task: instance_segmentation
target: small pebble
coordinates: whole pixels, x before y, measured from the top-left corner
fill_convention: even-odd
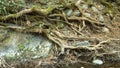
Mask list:
[[[92,9],[94,12],[99,13],[98,9],[96,7],[92,7]]]
[[[103,32],[108,33],[110,32],[108,28],[106,27],[101,28],[103,29]]]
[[[102,23],[104,21],[104,17],[101,15],[100,14],[99,19]]]
[[[78,10],[74,12],[74,15],[78,17],[80,16],[80,12]]]
[[[80,67],[83,68],[85,67]]]
[[[81,7],[85,10],[89,9],[88,8],[88,5],[85,4]]]
[[[92,15],[89,13],[85,13],[84,12],[85,16],[90,17]]]
[[[82,41],[77,43],[76,42],[76,46],[85,46],[90,45],[90,42],[88,41]]]
[[[72,15],[73,11],[72,9],[68,9],[70,10],[66,10],[65,12],[68,17]]]
[[[81,0],[78,0],[76,4],[79,5],[81,2]]]
[[[93,61],[94,64],[102,65],[103,63],[103,61],[99,59],[96,59],[94,60]]]

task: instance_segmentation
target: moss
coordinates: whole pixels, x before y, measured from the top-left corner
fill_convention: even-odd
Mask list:
[[[8,1],[6,0],[0,0],[0,15],[6,15],[18,12],[19,11],[25,6],[25,1],[23,0],[19,0],[21,1],[17,0]]]
[[[49,6],[46,10],[45,15],[49,14],[50,13],[51,13],[54,8],[54,6]]]

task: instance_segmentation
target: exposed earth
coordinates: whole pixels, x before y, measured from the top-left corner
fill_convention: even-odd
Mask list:
[[[120,66],[119,61],[120,63],[120,9],[119,4],[120,6],[120,1],[116,0],[112,1],[102,0],[98,1],[94,0],[89,1],[89,0],[52,0],[24,0],[18,1],[20,0],[14,0],[14,3],[10,1],[9,3],[15,6],[11,8],[11,6],[2,4],[0,6],[3,6],[1,8],[5,7],[4,11],[1,10],[0,17],[0,67],[3,68],[119,68]],[[7,3],[7,0],[3,0],[4,3]],[[13,11],[12,12],[13,9],[17,9]]]

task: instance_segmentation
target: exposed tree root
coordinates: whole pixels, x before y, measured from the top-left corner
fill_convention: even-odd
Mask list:
[[[75,3],[74,3],[75,8],[81,13],[81,16],[77,16],[73,15],[69,17],[63,12],[65,9],[61,11],[58,12],[60,13],[52,13],[53,10],[54,12],[57,6],[58,9],[57,5],[56,7],[51,6],[53,7],[49,7],[46,9],[42,9],[38,7],[33,7],[29,9],[26,9],[14,14],[12,14],[5,16],[1,16],[0,19],[1,23],[0,21],[0,28],[10,29],[14,29],[14,30],[23,32],[36,33],[40,34],[41,33],[45,34],[46,37],[50,40],[56,44],[57,44],[57,46],[61,48],[61,50],[60,54],[66,54],[65,49],[76,50],[74,49],[79,50],[86,49],[84,50],[94,51],[95,53],[94,57],[95,56],[98,55],[102,55],[98,53],[98,50],[103,49],[105,51],[103,48],[104,44],[105,43],[109,43],[111,41],[116,40],[120,40],[120,39],[109,39],[105,41],[102,41],[97,44],[93,44],[84,46],[79,46],[69,45],[68,43],[70,39],[71,41],[71,39],[75,41],[77,40],[77,41],[81,42],[81,40],[86,40],[99,39],[95,37],[96,38],[92,38],[88,36],[87,36],[83,33],[81,32],[88,27],[90,27],[94,29],[90,31],[92,31],[96,30],[101,31],[102,26],[103,27],[106,27],[105,23],[100,22],[100,21],[90,17],[85,16],[85,14],[84,12],[79,5],[79,2]],[[9,21],[9,20],[18,18],[28,14],[30,17],[29,13],[34,13],[32,14],[37,13],[38,15],[39,16],[44,18],[40,19],[38,18],[36,22],[38,23],[32,22],[32,23],[36,23],[28,26],[24,26],[16,25],[12,26],[7,23],[4,23],[4,21]],[[59,24],[65,24],[62,28],[57,28],[56,26],[56,22],[59,22]],[[28,17],[28,19],[27,24],[31,24],[31,22],[28,20],[32,19]],[[17,20],[17,22],[21,21],[22,20]],[[107,53],[103,53],[101,54],[105,54]],[[69,8],[70,7],[66,6],[67,7]],[[56,18],[59,17],[59,19]],[[42,22],[42,23],[39,22],[43,21]],[[72,22],[73,20],[74,22],[74,23]],[[70,35],[71,33],[72,35],[72,36]],[[59,26],[61,25],[57,25]],[[70,29],[67,29],[68,28]]]
[[[17,13],[8,15],[6,16],[2,16],[0,17],[0,21],[5,21],[10,19],[14,19],[26,14],[34,12],[33,13],[35,12],[43,16],[43,17],[49,14],[55,7],[51,6],[46,9],[42,9],[39,7],[33,7],[29,9],[25,9]]]
[[[1,57],[0,60],[0,67],[5,68],[13,68],[6,62],[5,58]]]

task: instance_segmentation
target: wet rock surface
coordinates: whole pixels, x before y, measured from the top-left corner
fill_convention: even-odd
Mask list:
[[[0,57],[4,57],[3,56],[10,60],[10,58],[14,58],[15,60],[15,58],[21,60],[21,59],[23,60],[28,59],[32,59],[30,58],[35,59],[42,57],[48,57],[51,49],[52,47],[52,42],[51,42],[44,37],[40,35],[37,36],[32,34],[22,33],[18,33],[10,31],[3,30],[2,29],[0,34],[2,38],[1,39],[2,41],[0,45]],[[4,34],[7,33],[7,35]]]

